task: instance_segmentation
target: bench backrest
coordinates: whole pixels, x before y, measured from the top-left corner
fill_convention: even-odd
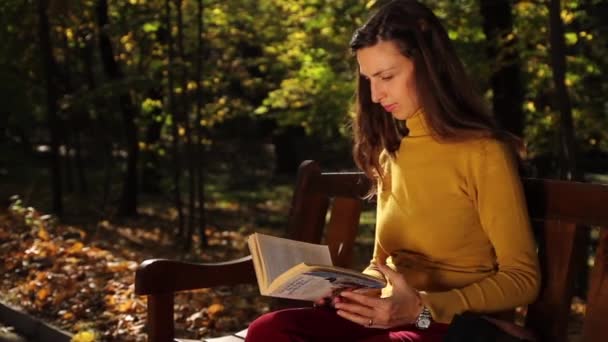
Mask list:
[[[601,227],[594,265],[591,271],[583,333],[583,341],[600,341],[605,333],[603,324],[608,324],[608,201],[608,186],[563,181],[536,179],[524,179],[523,183],[530,215],[534,226],[542,272],[542,284],[540,296],[527,310],[526,325],[537,333],[542,341],[567,341],[568,318],[576,275],[586,259],[590,225]],[[328,244],[335,264],[341,266],[349,266],[363,203],[362,198],[368,191],[370,183],[362,173],[322,173],[318,164],[312,160],[301,164],[289,218],[290,237],[300,240],[317,243],[325,236],[324,243]]]

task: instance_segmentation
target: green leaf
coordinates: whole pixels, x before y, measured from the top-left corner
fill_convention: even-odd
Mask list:
[[[571,32],[567,32],[569,33],[565,33],[565,40],[567,45],[575,45],[578,41],[578,37],[577,33]]]
[[[146,22],[143,26],[142,28],[144,32],[148,33],[157,31],[160,25],[161,24],[157,21],[153,21],[155,22]]]

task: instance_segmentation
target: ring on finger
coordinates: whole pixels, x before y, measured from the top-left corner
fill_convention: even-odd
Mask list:
[[[368,327],[371,327],[373,324],[373,319],[371,318],[369,318],[368,325]]]

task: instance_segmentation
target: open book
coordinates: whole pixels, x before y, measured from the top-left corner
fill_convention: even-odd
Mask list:
[[[255,233],[248,237],[248,242],[261,294],[268,296],[313,301],[326,297],[330,297],[347,288],[351,289],[372,288],[380,289],[386,286],[385,281],[356,271],[333,266],[328,246],[308,243],[261,234]]]

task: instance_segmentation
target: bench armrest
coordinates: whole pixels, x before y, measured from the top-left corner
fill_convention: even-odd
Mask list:
[[[191,263],[174,260],[160,259],[152,259],[146,260],[141,263],[136,271],[135,278],[135,294],[140,295],[165,294],[174,292],[219,286],[227,286],[246,283],[256,283],[256,278],[251,256],[247,256],[242,258],[226,262],[212,263]]]

